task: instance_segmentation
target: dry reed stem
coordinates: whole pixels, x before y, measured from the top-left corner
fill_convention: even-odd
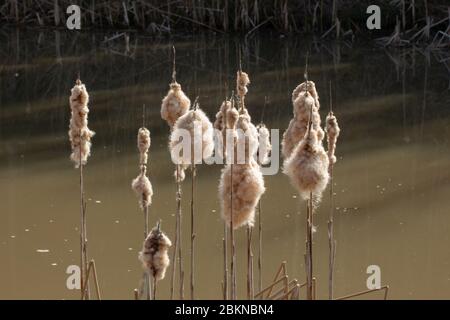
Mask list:
[[[306,264],[307,270],[306,269],[307,276],[307,299],[312,301],[313,297],[313,251],[312,247],[313,239],[313,201],[312,192],[310,192],[310,196],[308,201],[307,218],[307,245],[306,243],[307,251],[306,257],[307,261],[307,266]]]
[[[181,182],[178,178],[180,174],[180,166],[176,164],[176,182],[177,186],[176,197],[176,203],[177,209],[176,214],[175,235],[175,239],[173,252],[171,282],[170,295],[170,299],[173,300],[174,296],[176,272],[177,253],[178,255],[178,262],[180,270],[179,269],[180,277],[180,284],[183,272],[181,261],[181,253],[179,249],[181,246],[180,236],[181,212],[181,199],[182,197]]]
[[[387,300],[388,293],[389,289],[389,285],[385,285],[379,288],[366,290],[359,292],[351,294],[338,298],[334,299],[337,300],[344,300],[355,297],[367,294],[374,292],[383,290],[384,292],[384,300]]]
[[[259,248],[258,253],[258,291],[261,291],[262,287],[262,260],[263,262],[262,255],[262,220],[261,213],[262,215],[261,204],[261,199],[258,204],[258,223],[258,244]]]
[[[269,298],[268,296],[268,300],[283,300],[287,299],[290,294],[292,294],[293,290],[297,287],[298,283],[298,280],[296,279],[292,279],[288,284],[281,288],[270,296]],[[281,296],[281,297],[278,296],[282,295]]]
[[[252,241],[252,233],[253,229],[251,226],[247,226],[247,299],[249,300],[253,300],[254,296],[253,277],[253,254],[251,245]]]
[[[180,299],[183,300],[184,298],[184,273],[182,261],[182,232],[181,234],[182,217],[181,200],[182,198],[181,181],[177,180],[177,209],[178,227],[177,231],[178,235],[178,260],[179,264],[180,282],[180,293],[179,291]],[[177,164],[177,174],[180,174],[181,169],[179,164],[178,166]]]
[[[227,225],[225,221],[224,224],[224,228],[223,247],[224,269],[223,289],[224,299],[224,300],[228,300],[228,271],[229,273],[228,266],[228,259],[227,240],[228,236],[227,231]]]
[[[274,278],[273,282],[276,282],[278,279],[280,275],[282,275],[287,276],[286,261],[283,261],[280,265],[279,269],[278,269]],[[273,287],[269,287],[268,297],[271,294],[272,288]],[[263,289],[260,293],[264,291]]]
[[[101,300],[101,296],[100,291],[97,274],[94,260],[91,260],[88,265],[86,276],[86,278],[83,286],[81,286],[85,289],[82,291],[82,300],[87,297],[88,291],[88,286],[89,276],[91,273],[91,269],[94,279],[95,287],[98,301],[99,300]]]
[[[283,283],[284,285],[283,290],[285,290],[285,286],[287,286],[288,282],[288,276],[286,275],[284,276],[283,276],[279,279],[275,281],[270,285],[265,288],[255,295],[255,298],[260,298],[264,299],[264,293],[268,292],[267,293],[267,297],[269,297],[274,287],[275,286],[280,283]]]
[[[191,169],[191,225],[191,248],[190,253],[191,255],[190,260],[191,258],[190,264],[191,262],[190,279],[190,292],[191,300],[194,300],[194,277],[195,269],[194,271],[195,263],[195,246],[194,248],[195,240],[195,236],[196,238],[194,227],[194,213],[195,197],[194,199],[195,191],[195,186],[196,168],[195,164],[192,164]]]
[[[158,280],[154,277],[152,277],[152,281],[153,287],[152,285],[153,296],[153,300],[156,300],[157,284]]]
[[[237,299],[236,292],[236,262],[235,241],[234,237],[233,210],[233,206],[231,206],[230,211],[231,209],[230,222],[230,230],[231,252],[231,257],[232,255],[231,262],[231,297],[232,301]],[[233,164],[231,164],[230,185],[233,186]],[[233,188],[231,188],[230,195],[230,202],[233,203]]]

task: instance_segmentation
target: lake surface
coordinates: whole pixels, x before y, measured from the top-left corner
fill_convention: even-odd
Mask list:
[[[79,292],[66,289],[66,268],[79,261],[79,199],[78,172],[69,160],[70,148],[67,135],[70,114],[68,98],[78,71],[90,94],[89,127],[97,133],[93,140],[92,155],[85,169],[85,189],[87,198],[89,253],[96,263],[104,299],[131,299],[143,272],[136,256],[142,246],[143,217],[130,186],[132,179],[138,174],[137,131],[142,122],[142,104],[146,105],[146,123],[152,134],[149,173],[155,193],[150,211],[151,225],[162,218],[162,227],[173,241],[176,206],[173,167],[167,147],[169,129],[160,116],[160,102],[167,91],[171,75],[171,44],[177,47],[177,79],[192,100],[199,94],[201,105],[212,121],[223,99],[234,86],[240,45],[243,69],[249,73],[251,82],[246,102],[255,123],[264,121],[269,128],[285,130],[292,115],[291,92],[302,81],[306,52],[309,51],[309,76],[316,84],[321,100],[323,121],[329,108],[328,85],[332,80],[334,109],[342,130],[337,149],[338,162],[335,167],[335,234],[337,242],[335,293],[337,297],[366,289],[367,266],[378,265],[381,269],[381,283],[390,285],[389,298],[424,299],[450,299],[450,113],[449,72],[436,55],[417,50],[390,51],[362,44],[320,42],[302,37],[284,38],[256,34],[246,39],[201,35],[193,39],[164,40],[122,33],[69,33],[50,30],[41,32],[2,30],[0,36],[0,259],[0,299],[79,299]],[[264,177],[267,190],[262,199],[263,241],[263,283],[268,286],[282,260],[286,261],[289,277],[304,281],[305,206],[281,170],[277,175]],[[217,194],[221,165],[200,165],[198,169],[197,192],[197,218],[196,297],[208,299],[221,299],[223,227]],[[328,247],[326,222],[331,207],[327,190],[315,217],[317,228],[314,238],[314,263],[319,298],[327,298]],[[183,235],[186,297],[188,296],[189,262],[188,256],[190,183],[188,177],[183,186]],[[246,298],[246,230],[237,230],[238,298]],[[169,298],[170,269],[165,280],[159,283],[159,298]],[[381,292],[366,297],[382,299]],[[259,251],[255,240],[255,259]]]

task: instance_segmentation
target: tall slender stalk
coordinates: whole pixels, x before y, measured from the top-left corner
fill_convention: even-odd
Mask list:
[[[259,201],[258,204],[258,247],[259,245],[258,252],[258,291],[259,293],[262,289],[262,218],[261,213],[262,215],[261,201]]]
[[[231,172],[230,177],[230,187],[231,185],[230,194],[230,201],[231,205],[230,210],[230,230],[231,252],[231,299],[236,301],[237,297],[236,288],[237,290],[236,281],[236,257],[235,246],[233,216],[233,174],[234,152],[233,157],[230,167]],[[232,108],[234,108],[234,94],[232,91]],[[233,145],[234,143],[234,137],[233,139]]]
[[[335,252],[336,254],[336,243],[334,239],[334,225],[333,227],[334,220],[334,197],[333,192],[334,194],[333,181],[333,162],[330,158],[329,168],[330,182],[330,209],[328,225],[329,250],[329,289],[328,287],[329,295],[329,300],[332,300],[334,295],[334,290],[333,286],[334,278]],[[330,113],[332,113],[332,103],[331,82],[330,85]]]
[[[230,200],[231,206],[230,211],[231,209],[230,229],[231,251],[231,257],[232,255],[231,262],[231,299],[235,301],[237,297],[236,292],[236,259],[235,244],[233,218],[233,205],[232,207],[233,201],[233,164],[231,164],[231,176],[230,174],[231,185]]]
[[[254,291],[253,272],[253,254],[251,245],[252,241],[252,233],[253,229],[251,226],[247,226],[247,299],[249,300],[253,300],[254,296]]]
[[[229,295],[228,294],[228,271],[229,273],[228,266],[228,247],[227,249],[228,241],[228,235],[226,222],[224,222],[224,227],[223,248],[224,268],[223,290],[223,296],[224,300],[228,300]]]
[[[144,217],[144,241],[145,241],[148,235],[149,231],[149,211],[148,206],[144,206],[144,211],[143,209]],[[152,289],[149,275],[146,271],[144,274],[145,289],[146,295],[146,299],[150,301],[152,294]],[[145,128],[145,104],[143,105],[142,116],[142,127]],[[144,164],[141,164],[141,170],[145,169]],[[144,200],[144,194],[143,196],[143,202]]]
[[[170,294],[171,299],[175,298],[174,297],[175,284],[176,272],[177,256],[178,254],[179,276],[180,282],[179,293],[180,299],[184,299],[184,274],[182,260],[182,239],[181,235],[182,213],[181,200],[182,202],[181,174],[181,170],[180,165],[177,164],[176,167],[175,178],[177,187],[176,190],[176,215],[175,236],[175,240],[172,263],[171,285]],[[176,83],[176,51],[174,46],[172,46],[172,84]],[[171,124],[171,131],[173,128]]]
[[[84,300],[84,297],[89,297],[89,290],[87,290],[87,294],[84,294],[85,290],[84,285],[86,278],[86,270],[87,268],[86,263],[87,259],[86,244],[85,230],[86,222],[86,217],[84,197],[84,188],[83,169],[83,165],[81,159],[81,144],[80,146],[80,158],[79,173],[80,195],[80,215],[81,219],[80,226],[80,246],[81,260],[80,264],[81,270],[81,300]],[[88,282],[85,283],[88,285]]]
[[[313,195],[310,191],[307,207],[307,224],[306,222],[307,230],[307,242],[306,247],[307,251],[306,254],[307,292],[307,299],[312,301],[313,297],[313,241]],[[305,70],[304,75],[306,83],[305,88],[305,92],[308,92],[308,61],[309,51],[306,55]],[[309,119],[307,132],[307,136],[309,136],[311,130],[312,124],[312,105],[309,114]]]
[[[313,243],[313,211],[312,196],[312,192],[310,192],[310,196],[308,201],[307,218],[307,299],[312,301],[313,297],[313,251],[312,247]]]
[[[181,239],[182,234],[181,230],[182,220],[182,211],[181,207],[182,193],[181,182],[178,177],[177,186],[177,194],[176,198],[177,204],[177,221],[178,219],[177,227],[178,249],[178,258],[179,270],[180,282],[179,295],[181,300],[185,299],[184,298],[184,273],[182,261],[182,237]],[[177,175],[181,174],[180,173],[180,167],[181,166],[177,165]]]
[[[195,187],[196,167],[194,162],[191,167],[191,223],[191,245],[190,256],[191,254],[190,260],[191,258],[190,264],[191,268],[190,273],[190,296],[191,300],[194,300],[194,277],[195,269],[194,271],[195,263],[195,246],[194,248],[195,240],[194,219],[195,191]]]

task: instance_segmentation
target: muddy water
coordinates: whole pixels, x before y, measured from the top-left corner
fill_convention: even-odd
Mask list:
[[[78,173],[68,159],[70,148],[67,137],[69,116],[68,95],[78,70],[91,95],[89,126],[97,133],[93,141],[93,153],[85,170],[85,186],[87,198],[89,253],[96,263],[103,296],[107,299],[131,299],[142,273],[137,257],[142,243],[143,218],[130,187],[131,179],[138,174],[138,159],[135,144],[136,132],[142,122],[141,105],[146,103],[146,121],[153,138],[150,156],[150,175],[155,193],[150,212],[151,224],[160,218],[168,235],[174,239],[175,189],[172,178],[173,169],[167,149],[168,127],[159,117],[160,102],[170,80],[170,41],[123,34],[107,42],[114,34],[70,34],[51,31],[31,32],[4,30],[0,34],[0,249],[0,299],[77,299],[80,293],[66,289],[66,268],[79,261],[79,202]],[[304,39],[261,36],[256,35],[241,43],[244,69],[250,73],[252,82],[247,100],[248,108],[255,122],[263,121],[271,128],[285,129],[291,116],[290,92],[302,79],[305,52],[310,51],[310,78],[314,80],[321,96],[323,118],[328,110],[328,83],[332,80],[334,108],[342,129],[337,152],[339,161],[335,166],[336,297],[366,289],[366,268],[377,264],[381,270],[381,283],[390,285],[389,298],[450,298],[450,209],[449,75],[444,66],[431,55],[410,51],[387,52],[369,46],[312,42]],[[286,176],[280,173],[265,178],[267,190],[262,201],[263,239],[263,284],[268,285],[281,262],[286,261],[290,278],[304,279],[305,204],[298,199]],[[228,87],[233,87],[239,39],[205,36],[194,39],[174,39],[177,49],[177,78],[192,99],[199,94],[201,105],[212,119]],[[221,298],[222,262],[222,228],[217,192],[220,165],[198,167],[196,287],[197,298]],[[327,297],[327,239],[326,224],[330,203],[327,191],[315,217],[314,264],[320,298]],[[244,230],[238,230],[238,297],[245,297],[246,252]],[[187,178],[183,194],[185,271],[188,279],[189,183]],[[159,284],[160,298],[168,298],[169,277]],[[381,299],[382,293],[374,293],[370,298]],[[254,249],[256,258],[259,250],[255,241]],[[265,95],[269,103],[264,107]]]

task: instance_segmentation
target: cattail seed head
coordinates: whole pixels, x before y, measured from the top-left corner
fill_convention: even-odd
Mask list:
[[[329,179],[328,168],[329,162],[327,154],[322,145],[317,139],[317,134],[312,128],[296,147],[290,156],[285,160],[283,169],[284,173],[288,175],[293,185],[297,190],[303,199],[308,199],[311,191],[315,199],[320,199],[322,192],[326,187]]]
[[[144,242],[142,251],[139,254],[139,259],[143,264],[144,269],[149,273],[157,280],[162,280],[165,276],[166,270],[170,263],[168,251],[172,244],[169,238],[160,230],[159,225],[152,229],[147,237]]]
[[[229,129],[235,129],[236,127],[239,116],[239,113],[236,108],[229,108],[231,109],[227,110],[226,117],[226,128]]]
[[[321,120],[319,112],[318,96],[314,86],[314,90],[310,89],[307,91],[304,90],[297,93],[296,94],[294,89],[293,97],[295,96],[293,103],[293,112],[294,116],[291,120],[287,129],[283,134],[282,147],[282,153],[285,159],[288,158],[296,146],[304,137],[308,127],[310,112],[312,109],[311,117],[312,127],[316,133],[318,141],[321,142],[324,137],[324,133],[321,127]],[[296,88],[306,88],[305,84],[303,83]],[[308,81],[308,88],[312,84],[312,81]]]
[[[170,83],[170,89],[166,96],[163,98],[161,108],[161,118],[167,121],[168,125],[172,128],[179,117],[183,115],[189,110],[190,104],[190,100],[181,89],[181,85],[176,82]]]
[[[292,102],[294,103],[300,93],[303,92],[308,91],[315,101],[315,105],[319,110],[320,108],[319,97],[317,92],[316,87],[314,82],[310,80],[306,81],[300,84],[293,90],[292,95]]]
[[[232,106],[230,101],[226,100],[221,103],[220,110],[219,110],[216,115],[216,119],[214,123],[214,128],[220,131],[224,130],[226,126],[225,120],[227,112]]]
[[[329,158],[329,165],[332,166],[335,162],[336,164],[336,158],[335,154],[337,139],[338,138],[340,133],[340,129],[337,120],[332,111],[330,111],[326,118],[326,127],[328,156]]]
[[[174,126],[170,139],[170,144],[171,156],[175,163],[182,165],[183,169],[190,165],[201,162],[201,160],[211,157],[214,150],[214,136],[213,127],[210,121],[204,112],[199,108],[191,110],[177,120]],[[191,147],[191,156],[189,160],[184,155],[180,155],[177,146],[182,142],[180,138],[185,131],[189,132]],[[200,152],[194,151],[198,147]]]
[[[150,181],[146,175],[146,169],[145,165],[141,165],[141,172],[132,182],[132,188],[135,192],[139,199],[139,203],[142,210],[151,205],[153,192],[152,185]]]
[[[241,144],[245,144],[245,163],[249,163],[250,159],[254,158],[258,150],[259,144],[259,140],[258,131],[254,125],[251,121],[251,118],[246,108],[240,109],[239,116],[236,126],[236,129],[240,129],[238,132],[236,145],[238,146]],[[235,155],[238,155],[236,150]]]
[[[137,144],[140,154],[140,164],[143,165],[147,163],[148,159],[148,151],[150,147],[151,143],[150,132],[147,128],[143,127],[139,129],[138,134]]]
[[[264,182],[263,177],[258,164],[253,160],[248,164],[226,165],[222,171],[219,187],[219,197],[221,204],[221,213],[223,218],[227,224],[231,225],[231,214],[233,217],[233,228],[236,229],[245,225],[253,226],[256,206],[261,196],[265,191]]]
[[[248,90],[247,86],[250,84],[250,80],[248,74],[242,71],[238,71],[237,74],[237,94],[242,98],[247,94]]]
[[[272,146],[270,140],[270,135],[269,131],[265,125],[261,124],[257,127],[259,138],[258,160],[259,163],[264,165],[270,162],[269,156],[271,152]]]
[[[72,153],[71,153],[70,158],[75,164],[77,168],[81,165],[85,165],[90,154],[91,150],[91,139],[96,133],[88,128],[88,119],[89,107],[88,109],[89,96],[85,86],[80,80],[77,80],[76,84],[71,90],[71,95],[69,100],[71,111],[71,116],[68,133],[71,144]]]

